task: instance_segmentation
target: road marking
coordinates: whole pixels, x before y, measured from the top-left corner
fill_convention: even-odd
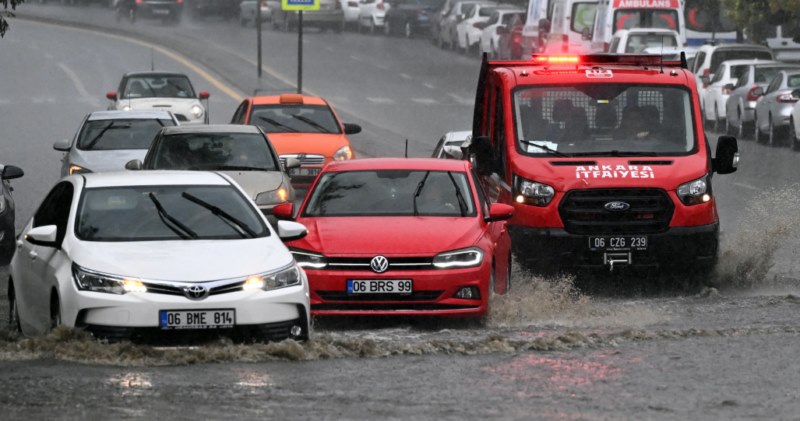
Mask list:
[[[423,83],[422,85],[427,88],[430,89],[435,89],[435,86],[429,83]]]
[[[63,63],[59,62],[57,64],[60,69],[70,78],[78,93],[81,97],[86,98],[92,98],[92,96],[85,87],[75,72]]]
[[[437,103],[436,99],[430,98],[412,98],[411,100],[416,103],[427,105],[432,105]]]
[[[350,58],[355,61],[363,62],[364,60],[364,59],[358,56],[354,55],[350,55]]]
[[[380,97],[367,97],[366,99],[371,102],[377,104],[393,104],[394,100],[390,98]]]
[[[748,184],[739,182],[735,182],[734,185],[740,187],[753,190],[760,190],[759,188]]]
[[[55,104],[56,102],[54,98],[50,97],[35,97],[31,99],[32,103],[39,105],[47,103],[48,104]]]
[[[412,76],[409,75],[405,73],[400,73],[400,76],[405,79],[409,79],[408,80],[412,79]]]
[[[475,101],[472,99],[465,98],[458,95],[451,93],[447,94],[457,102],[464,105],[472,105]]]

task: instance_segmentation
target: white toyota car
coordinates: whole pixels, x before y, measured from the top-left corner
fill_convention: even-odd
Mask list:
[[[123,75],[117,91],[110,91],[105,96],[111,101],[108,110],[148,110],[152,109],[172,112],[181,124],[200,124],[209,122],[207,110],[207,101],[211,95],[206,91],[196,92],[190,80],[185,74],[168,72],[153,71],[145,72],[128,73]]]
[[[28,335],[44,334],[57,325],[83,328],[100,338],[124,340],[154,333],[171,338],[177,330],[192,329],[201,330],[216,329],[219,333],[262,340],[307,339],[309,334],[309,290],[306,276],[282,242],[304,237],[308,231],[303,225],[287,221],[278,222],[276,232],[239,186],[224,174],[207,172],[149,171],[81,174],[65,177],[50,191],[22,232],[11,265],[8,291],[11,328]]]

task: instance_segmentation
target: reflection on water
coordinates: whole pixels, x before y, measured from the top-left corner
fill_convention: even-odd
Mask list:
[[[236,373],[237,379],[236,386],[244,388],[262,388],[271,387],[273,384],[269,374],[248,370],[246,371],[239,371]]]
[[[142,396],[145,392],[153,387],[151,380],[151,376],[147,373],[139,372],[127,372],[111,378],[106,382],[120,389],[122,396]]]
[[[548,395],[554,392],[568,392],[571,396],[576,397],[581,388],[589,387],[598,382],[605,382],[612,378],[620,376],[622,370],[604,361],[608,358],[608,354],[595,354],[587,357],[565,356],[545,356],[534,354],[519,355],[508,362],[495,367],[484,367],[484,371],[496,374],[504,381],[512,383],[524,383],[533,387],[517,390],[517,397],[541,396],[545,391]]]

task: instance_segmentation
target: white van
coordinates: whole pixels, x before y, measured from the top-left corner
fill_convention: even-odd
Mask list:
[[[556,3],[564,0],[529,0],[527,11],[527,16],[522,31],[521,47],[522,53],[522,57],[530,57],[530,55],[541,51],[543,40],[540,40],[540,29],[544,32],[550,31],[548,27],[540,28],[540,23],[544,20],[549,20],[552,15],[552,10]]]
[[[545,52],[549,54],[560,53],[587,53],[591,51],[591,33],[599,0],[563,0],[555,3],[553,7],[550,30],[545,45]]]
[[[655,28],[635,28],[618,30],[614,35],[611,40],[608,53],[628,53],[639,54],[644,53],[645,49],[650,49],[658,51],[659,48],[669,49],[680,48],[682,47],[679,34],[674,30]]]
[[[787,62],[800,62],[800,43],[794,41],[795,34],[800,35],[800,22],[796,22],[785,25],[770,27],[765,38],[767,46],[772,49],[776,60]]]
[[[686,44],[686,39],[683,6],[682,0],[600,0],[597,10],[596,15],[591,45],[593,52],[607,52],[612,37],[617,30],[636,28],[659,28],[675,30],[679,33],[682,46]]]

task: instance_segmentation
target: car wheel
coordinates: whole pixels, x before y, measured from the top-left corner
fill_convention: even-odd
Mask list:
[[[495,284],[496,282],[495,267],[496,266],[492,265],[489,281],[488,295],[488,299],[492,299],[491,298],[495,293]]]
[[[769,123],[768,130],[768,146],[773,147],[777,146],[777,142],[774,125],[772,120],[772,116],[770,114],[768,118]]]
[[[742,114],[740,110],[738,110],[737,113],[738,118],[738,122],[736,130],[736,135],[738,139],[746,139],[744,123],[742,118]]]
[[[506,294],[510,291],[512,283],[512,274],[513,258],[513,254],[509,253],[507,266],[506,283]]]
[[[757,116],[754,116],[754,139],[757,143],[761,143],[763,140],[763,135],[762,135],[760,130]]]
[[[50,301],[50,326],[52,330],[62,324],[61,312],[60,303],[58,296],[55,290],[52,293]]]
[[[406,22],[404,26],[404,34],[405,38],[409,39],[413,37],[413,30],[412,26],[410,22]]]
[[[13,281],[9,276],[8,285],[8,292],[9,310],[8,323],[9,329],[13,332],[17,333],[21,333],[21,325],[19,316],[18,305],[16,299],[15,290],[13,285]]]
[[[798,139],[798,135],[793,118],[791,118],[788,130],[789,139],[790,139],[793,150],[800,150],[800,139]]]

